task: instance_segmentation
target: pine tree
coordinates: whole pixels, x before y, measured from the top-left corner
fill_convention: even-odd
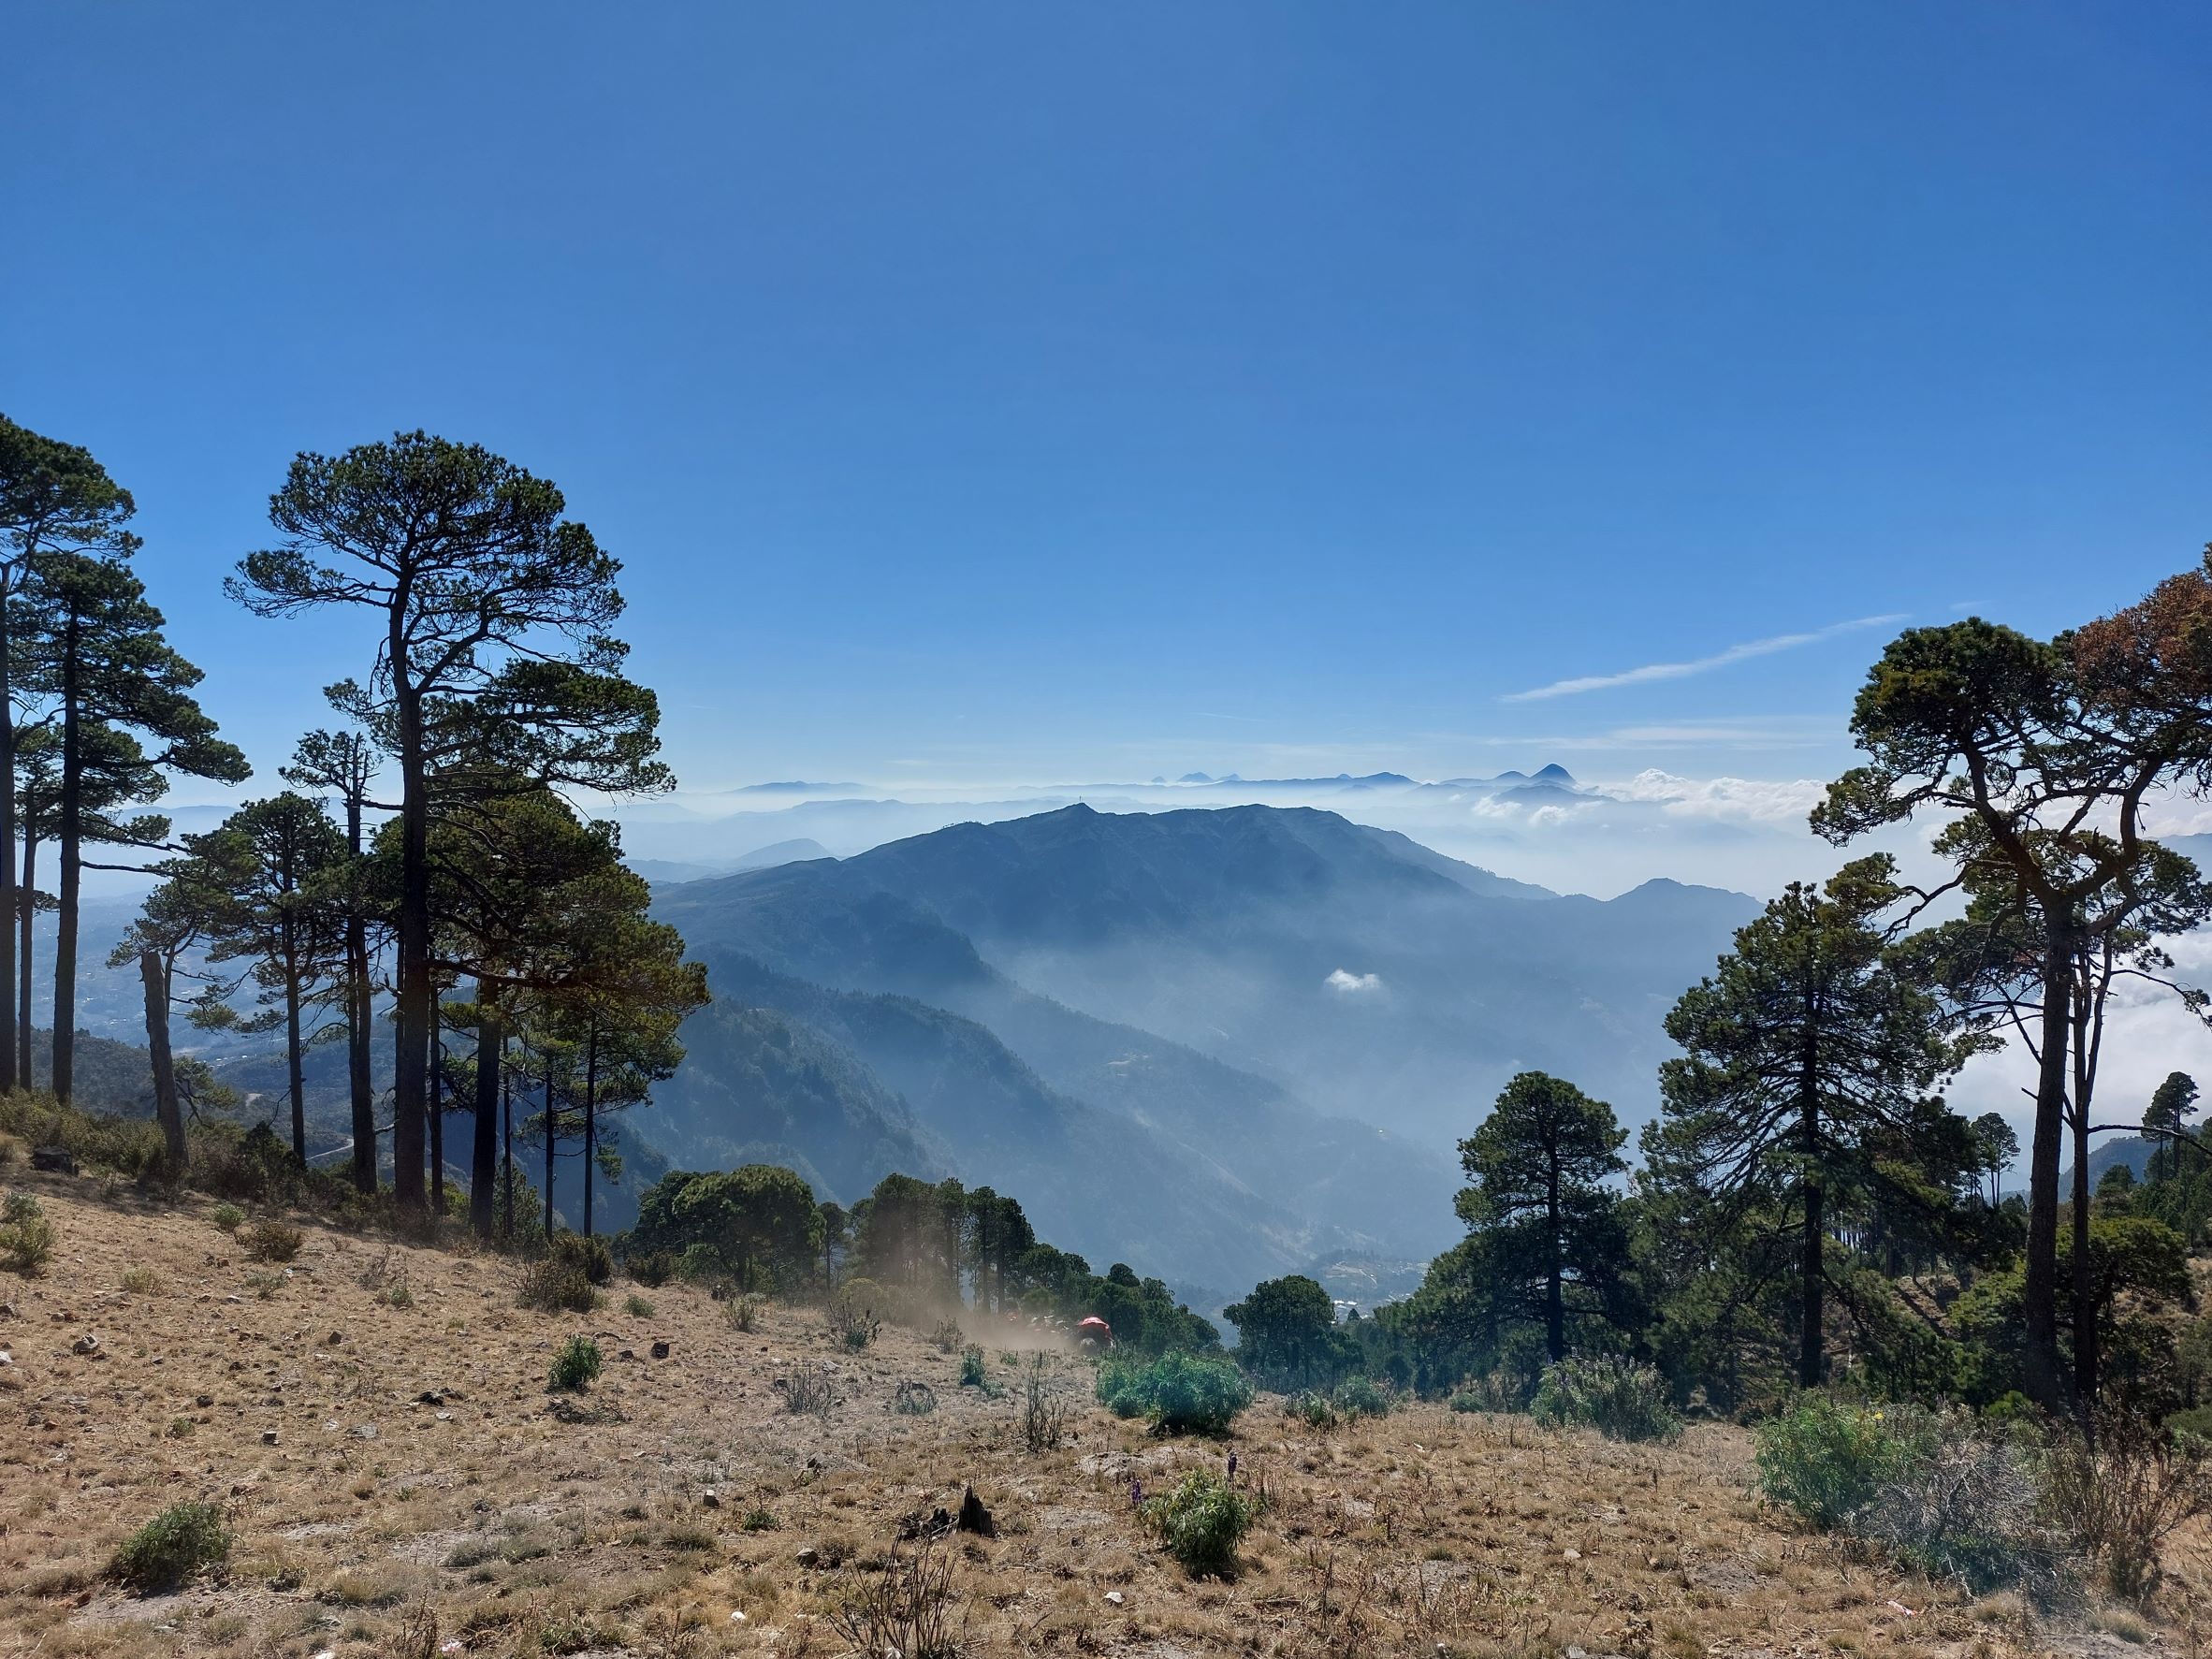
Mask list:
[[[22,687],[16,682],[25,607],[21,602],[48,559],[80,557],[106,560],[128,558],[140,544],[127,527],[136,504],[85,449],[39,435],[0,415],[0,918],[13,918],[19,910],[12,852],[19,831],[16,802],[16,713]],[[0,1008],[0,1091],[30,1084],[28,1026],[18,1031],[19,1005],[9,997]],[[16,982],[15,936],[0,927],[0,988]]]
[[[1886,855],[1849,864],[1822,889],[1796,882],[1739,933],[1714,974],[1685,994],[1666,1019],[1667,1034],[1688,1052],[1662,1066],[1663,1116],[1645,1132],[1644,1145],[1651,1182],[1686,1202],[1709,1238],[1754,1232],[1777,1276],[1795,1277],[1797,1302],[1797,1380],[1807,1388],[1822,1382],[1827,1230],[1838,1200],[1884,1178],[1872,1154],[1910,1148],[1925,1100],[1964,1058],[1964,1050],[1945,1038],[1941,1002],[1890,965],[1881,921],[1900,899]],[[1795,1214],[1795,1263],[1784,1250],[1776,1218]]]
[[[339,699],[395,758],[400,775],[396,964],[394,1139],[396,1198],[403,1210],[423,1209],[425,1133],[435,1018],[429,836],[443,807],[432,787],[443,766],[458,756],[473,762],[448,775],[463,785],[474,770],[623,794],[666,789],[671,781],[655,756],[657,708],[650,694],[621,677],[625,648],[608,633],[623,608],[615,582],[619,567],[582,525],[566,518],[560,490],[479,446],[457,444],[418,431],[331,457],[302,453],[269,505],[280,546],[247,556],[228,590],[256,614],[280,618],[335,604],[366,608],[378,621],[374,674]]]
[[[41,558],[30,599],[36,633],[27,643],[30,688],[54,700],[61,736],[61,778],[57,817],[60,866],[54,993],[52,1087],[65,1102],[72,1095],[79,917],[84,847],[107,834],[94,797],[100,733],[109,728],[153,740],[138,763],[148,768],[235,783],[251,773],[240,750],[215,735],[215,725],[190,693],[203,674],[167,644],[162,613],[147,600],[143,584],[120,560],[49,553]]]
[[[1473,1184],[1459,1196],[1461,1218],[1490,1238],[1492,1260],[1515,1284],[1528,1288],[1529,1311],[1543,1321],[1548,1355],[1555,1362],[1566,1357],[1570,1297],[1585,1304],[1575,1312],[1601,1312],[1615,1298],[1626,1242],[1610,1180],[1627,1168],[1618,1152],[1626,1140],[1609,1107],[1559,1078],[1530,1070],[1513,1077],[1475,1135],[1460,1142],[1463,1169]]]

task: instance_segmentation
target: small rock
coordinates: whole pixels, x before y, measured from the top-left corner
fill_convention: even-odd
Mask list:
[[[820,1553],[814,1547],[803,1547],[796,1552],[795,1561],[798,1565],[804,1568],[812,1568],[820,1564]]]
[[[374,1423],[365,1423],[355,1427],[351,1432],[354,1437],[364,1440],[372,1441],[379,1438],[379,1429]]]
[[[90,1356],[98,1353],[102,1346],[99,1337],[95,1334],[88,1332],[79,1336],[71,1345],[71,1352],[80,1356]]]
[[[717,1492],[714,1489],[708,1488],[702,1491],[701,1501],[704,1506],[711,1509],[720,1508],[720,1501]]]
[[[631,1348],[626,1347],[618,1350],[617,1358],[622,1361],[634,1361],[636,1358],[634,1350]]]
[[[1581,1552],[1576,1549],[1568,1548],[1563,1551],[1564,1559],[1568,1562],[1579,1562],[1581,1558]]]
[[[1107,1592],[1103,1597],[1107,1604],[1117,1608],[1124,1605],[1124,1595],[1119,1590]]]
[[[671,1343],[665,1339],[653,1341],[650,1349],[652,1358],[656,1360],[664,1360],[670,1357],[671,1350]]]
[[[274,1430],[264,1430],[261,1434],[261,1445],[272,1447],[278,1445],[278,1432]]]
[[[337,1331],[332,1331],[327,1339],[328,1346],[335,1346],[342,1345],[345,1339],[342,1333]]]
[[[734,1609],[731,1616],[733,1623],[742,1623],[747,1622],[747,1616],[744,1611]]]
[[[202,1408],[211,1407],[214,1403],[212,1394],[203,1393],[196,1396],[196,1405]]]

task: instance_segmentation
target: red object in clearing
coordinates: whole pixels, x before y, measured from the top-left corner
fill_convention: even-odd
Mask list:
[[[1091,1316],[1080,1320],[1075,1328],[1078,1336],[1102,1340],[1110,1345],[1113,1340],[1110,1326],[1101,1317]]]

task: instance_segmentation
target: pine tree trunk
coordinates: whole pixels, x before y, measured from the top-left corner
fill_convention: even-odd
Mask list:
[[[36,850],[38,842],[25,821],[22,884],[17,895],[19,906],[20,959],[14,995],[17,1002],[17,1066],[22,1088],[35,1088],[33,1055],[34,947],[36,905]]]
[[[433,1025],[427,1105],[427,1127],[429,1153],[432,1208],[434,1215],[444,1216],[448,1210],[443,1142],[444,1116],[444,1080],[442,1032]]]
[[[1812,1171],[1818,1168],[1820,1122],[1816,1075],[1813,1062],[1808,1057],[1801,1082],[1800,1124],[1807,1171],[1803,1184],[1804,1209],[1800,1263],[1801,1291],[1798,1383],[1806,1389],[1817,1388],[1823,1378],[1825,1194],[1820,1181]]]
[[[149,948],[138,954],[144,996],[145,1021],[157,1115],[164,1139],[167,1171],[172,1180],[182,1180],[189,1162],[169,1041],[169,1000],[167,970],[158,954]]]
[[[15,885],[14,842],[18,829],[15,781],[16,736],[13,717],[11,673],[12,640],[7,627],[8,600],[19,582],[12,580],[0,584],[0,916],[11,924],[0,927],[0,988],[6,991],[0,1009],[0,1093],[30,1087],[27,1015],[22,1016],[22,1027],[19,1032],[19,1014],[14,992],[17,971],[17,932],[12,924],[18,903],[23,901]],[[26,824],[26,866],[30,861]]]
[[[80,700],[79,648],[81,623],[73,612],[65,625],[63,642],[63,754],[60,802],[60,837],[59,906],[53,995],[51,1087],[56,1099],[65,1104],[72,1099],[75,985],[80,876],[82,755],[80,726]]]
[[[595,1146],[596,1030],[595,1022],[588,1030],[584,1128],[584,1201],[583,1232],[586,1237],[592,1236]]]
[[[554,1188],[556,1126],[551,1082],[551,1066],[548,1060],[544,1088],[545,1176],[545,1232],[549,1244],[555,1232]]]
[[[516,1181],[513,1150],[512,1099],[513,1088],[512,1070],[502,1066],[502,1158],[504,1176],[504,1233],[510,1248],[514,1245],[516,1222],[515,1214]]]
[[[353,1132],[352,1179],[357,1191],[373,1194],[377,1184],[376,1135],[371,1074],[371,991],[366,924],[357,891],[348,891],[344,945],[347,980],[349,1101]],[[362,808],[358,794],[349,794],[347,802],[348,837],[356,878],[362,851]]]
[[[284,924],[284,982],[288,1080],[293,1146],[296,1163],[303,1170],[306,1166],[304,1089],[300,1009],[300,977],[294,940],[294,925],[288,915]]]
[[[2089,1244],[2091,1197],[2088,1171],[2089,1142],[2087,1108],[2083,1101],[2074,1114],[2074,1163],[2072,1182],[2072,1238],[2071,1286],[2074,1397],[2076,1410],[2085,1434],[2093,1434],[2095,1407],[2098,1396],[2100,1361],[2092,1268]]]
[[[1547,1221],[1550,1248],[1549,1271],[1546,1296],[1546,1324],[1548,1354],[1554,1364],[1565,1358],[1560,1204],[1560,1181],[1558,1161],[1555,1156],[1550,1158],[1548,1171]]]
[[[411,686],[395,685],[402,788],[400,887],[396,942],[394,1128],[395,1200],[400,1212],[419,1214],[425,1209],[425,1126],[432,1011],[429,952],[429,809],[420,702]],[[392,663],[404,662],[405,644],[395,617]]]
[[[499,1165],[499,1113],[502,1043],[489,985],[480,978],[475,988],[479,1016],[475,1050],[475,1080],[471,1190],[471,1221],[477,1237],[488,1241],[493,1235],[495,1216],[494,1203]]]
[[[2044,997],[2039,1022],[2040,1059],[2030,1181],[2028,1235],[2023,1285],[2023,1379],[2030,1398],[2054,1415],[2064,1412],[2057,1332],[2057,1240],[2059,1159],[2062,1148],[2068,1081],[2072,963],[2071,941],[2055,934],[2046,943]]]

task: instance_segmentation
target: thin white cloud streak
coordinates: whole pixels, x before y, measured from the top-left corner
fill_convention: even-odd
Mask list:
[[[1513,703],[1541,700],[1636,684],[1686,677],[1718,670],[1741,662],[1790,650],[1849,633],[1904,621],[1905,613],[1855,618],[1818,629],[1738,644],[1708,657],[1684,662],[1651,663],[1612,674],[1574,677],[1503,696],[1500,701]]]

